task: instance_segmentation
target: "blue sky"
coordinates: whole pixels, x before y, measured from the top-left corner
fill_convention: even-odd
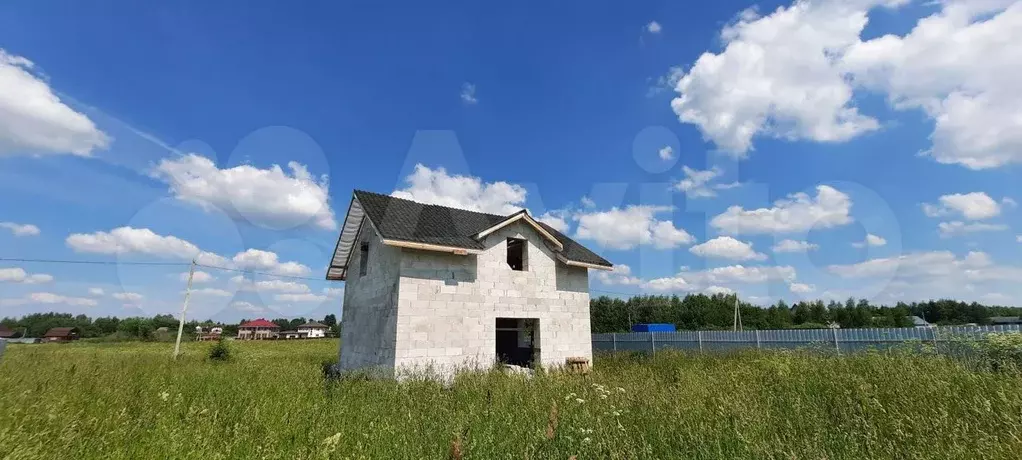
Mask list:
[[[880,302],[948,297],[1022,306],[1022,220],[1015,200],[1022,200],[1022,98],[1013,81],[1022,71],[1022,58],[1011,44],[1022,38],[1022,3],[1010,1],[819,0],[807,2],[718,2],[697,7],[677,2],[607,5],[583,3],[435,6],[415,3],[264,5],[198,2],[84,5],[68,1],[5,2],[0,8],[0,229],[0,258],[111,261],[109,266],[0,262],[0,317],[55,310],[101,316],[174,312],[182,300],[184,266],[131,265],[118,262],[186,263],[192,258],[236,271],[205,269],[192,304],[193,315],[232,321],[244,316],[317,316],[339,311],[342,284],[321,281],[353,187],[491,212],[526,208],[619,264],[618,271],[591,276],[592,293],[736,292],[755,302],[860,296]]]

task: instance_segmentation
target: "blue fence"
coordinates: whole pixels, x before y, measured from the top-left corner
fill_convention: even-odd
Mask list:
[[[721,351],[754,348],[765,349],[789,349],[807,347],[827,347],[841,352],[883,348],[908,343],[929,343],[939,347],[944,343],[978,339],[987,334],[1006,332],[1022,332],[1022,325],[1001,325],[997,326],[965,326],[910,328],[830,329],[800,329],[745,331],[695,331],[614,333],[592,334],[593,351],[636,351],[653,352],[664,349],[675,349],[695,351]]]

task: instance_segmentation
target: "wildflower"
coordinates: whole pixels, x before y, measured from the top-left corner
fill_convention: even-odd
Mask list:
[[[160,393],[160,396],[163,401],[167,401],[170,395],[168,392],[165,391]]]
[[[620,393],[625,393],[625,389],[621,387],[617,387],[617,391]]]
[[[586,403],[585,402],[585,400],[581,398],[576,398],[575,401],[580,404]]]
[[[582,443],[587,443],[591,442],[591,439],[588,437],[587,437],[582,440]]]
[[[599,395],[601,399],[607,399],[607,394],[601,394]]]

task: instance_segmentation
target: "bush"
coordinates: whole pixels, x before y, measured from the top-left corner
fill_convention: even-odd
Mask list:
[[[209,350],[207,355],[209,360],[216,361],[229,361],[231,357],[231,350],[223,338],[220,338]]]

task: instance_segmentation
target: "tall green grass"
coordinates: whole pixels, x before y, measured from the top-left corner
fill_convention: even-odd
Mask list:
[[[337,341],[232,343],[231,362],[207,361],[208,344],[188,344],[181,359],[172,362],[168,344],[91,344],[11,346],[0,365],[0,458],[448,458],[452,455],[463,458],[614,458],[717,459],[1022,458],[1022,387],[1018,378],[1004,373],[978,372],[937,356],[867,353],[843,356],[789,352],[698,356],[660,352],[653,358],[620,355],[599,357],[591,377],[552,373],[531,378],[488,373],[461,376],[449,387],[426,381],[404,382],[357,380],[326,383],[322,378],[322,361],[335,358]]]

